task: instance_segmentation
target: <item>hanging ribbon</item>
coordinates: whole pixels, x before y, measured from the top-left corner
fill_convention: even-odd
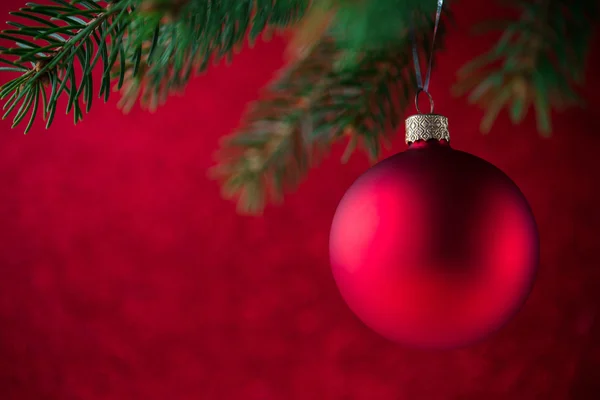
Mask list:
[[[432,42],[427,69],[425,75],[425,80],[423,81],[419,59],[419,54],[414,25],[412,27],[410,34],[411,35],[413,58],[416,77],[418,88],[415,99],[415,103],[418,113],[421,114],[418,104],[419,94],[424,93],[429,97],[430,105],[430,113],[433,113],[434,105],[432,97],[428,91],[430,81],[432,66],[434,46],[443,7],[443,0],[437,0],[437,7]]]

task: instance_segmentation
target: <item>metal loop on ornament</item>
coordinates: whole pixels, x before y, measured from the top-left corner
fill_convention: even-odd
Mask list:
[[[429,114],[433,114],[434,110],[434,103],[433,99],[431,95],[427,90],[423,88],[419,88],[415,96],[415,103],[416,109],[419,114],[423,114],[420,109],[419,104],[419,94],[424,93],[428,96],[430,105],[430,109]]]

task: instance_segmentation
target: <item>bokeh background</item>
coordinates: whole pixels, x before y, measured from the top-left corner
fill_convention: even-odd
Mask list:
[[[365,328],[349,311],[338,294],[328,266],[328,232],[333,213],[344,191],[369,165],[361,154],[344,166],[338,163],[343,145],[334,147],[331,154],[280,207],[270,207],[262,217],[237,216],[234,204],[221,199],[218,184],[205,176],[221,137],[235,128],[245,107],[282,64],[284,43],[278,39],[243,52],[231,66],[219,66],[191,83],[184,96],[173,98],[154,115],[137,109],[125,116],[115,107],[116,97],[105,106],[98,102],[82,124],[74,128],[71,116],[58,115],[51,131],[38,128],[25,137],[5,120],[0,125],[0,400],[318,400],[474,400],[593,399],[599,392],[600,195],[598,154],[600,150],[600,76],[593,72],[600,67],[599,41],[595,41],[585,91],[588,107],[555,115],[553,136],[548,140],[537,136],[533,115],[516,128],[502,114],[489,136],[478,133],[482,112],[449,94],[457,69],[491,43],[491,38],[470,36],[471,23],[496,12],[487,2],[463,0],[455,7],[456,21],[433,76],[432,90],[439,111],[450,117],[453,146],[487,159],[509,174],[529,199],[541,230],[541,267],[535,289],[521,313],[496,335],[470,348],[440,352],[416,351],[388,342]],[[2,0],[0,16],[22,5],[25,0]],[[405,149],[401,131],[392,151]]]

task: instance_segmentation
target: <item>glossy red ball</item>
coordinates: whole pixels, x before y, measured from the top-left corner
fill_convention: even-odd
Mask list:
[[[370,169],[355,182],[343,197],[335,213],[330,235],[330,259],[335,280],[343,297],[352,311],[370,328],[391,340],[418,347],[445,348],[465,345],[484,338],[504,325],[523,305],[533,286],[539,259],[539,240],[537,228],[530,206],[519,189],[508,176],[491,164],[473,155],[452,149],[449,145],[434,141],[414,144],[406,151],[382,161]]]

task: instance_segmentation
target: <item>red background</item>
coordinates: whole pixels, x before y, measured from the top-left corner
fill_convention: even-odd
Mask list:
[[[588,73],[587,110],[572,110],[556,116],[554,137],[545,140],[536,134],[533,116],[515,129],[503,114],[488,136],[478,133],[481,112],[448,93],[458,67],[485,48],[489,40],[469,36],[470,23],[494,11],[476,0],[461,2],[455,9],[457,20],[433,77],[433,91],[439,111],[450,117],[454,147],[482,156],[509,173],[531,202],[541,233],[541,268],[535,289],[522,312],[501,333],[471,348],[444,352],[419,352],[390,343],[365,328],[349,311],[338,294],[328,266],[328,232],[334,210],[344,191],[368,165],[364,156],[355,156],[347,166],[339,165],[340,147],[279,207],[270,207],[262,218],[237,216],[233,204],[220,198],[218,184],[205,177],[220,137],[234,129],[244,108],[282,63],[282,41],[261,44],[241,54],[230,67],[220,66],[192,82],[183,97],[173,98],[154,115],[138,110],[124,117],[115,107],[116,98],[105,106],[98,102],[83,124],[73,128],[71,116],[59,115],[51,132],[35,129],[28,137],[0,123],[0,399],[252,400],[315,399],[397,400],[402,399],[587,399],[598,386],[598,336],[599,228],[598,152],[600,148],[600,121],[595,115],[600,105],[600,77]],[[0,16],[25,2],[11,0],[0,3]],[[596,50],[589,65],[598,68],[600,56]],[[393,150],[404,149],[400,136]]]

